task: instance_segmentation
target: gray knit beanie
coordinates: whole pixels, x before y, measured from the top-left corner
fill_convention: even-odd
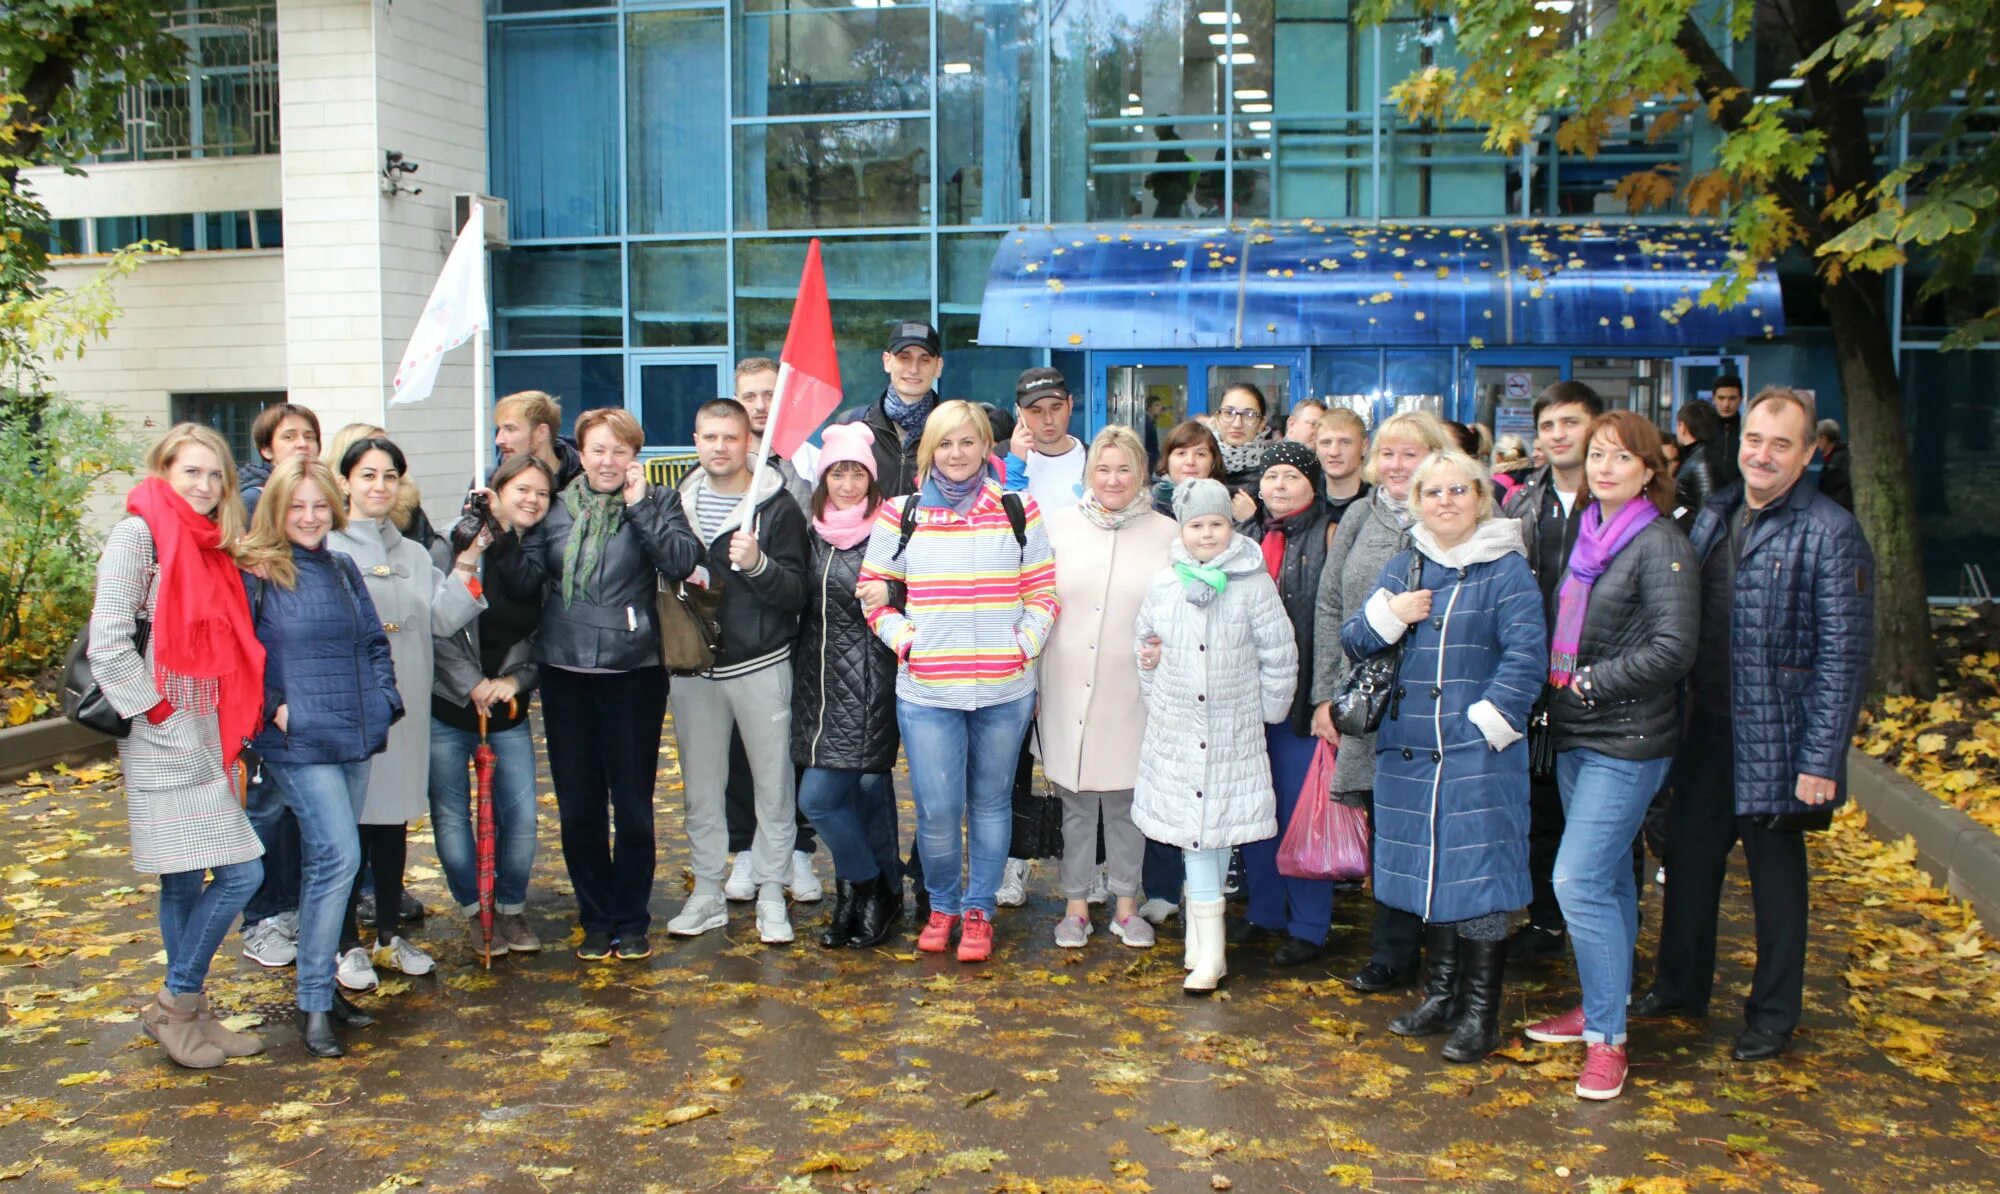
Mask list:
[[[1218,515],[1227,520],[1232,519],[1232,504],[1228,489],[1220,482],[1207,478],[1196,478],[1181,483],[1175,490],[1172,503],[1176,519],[1183,525],[1196,518],[1208,515]]]

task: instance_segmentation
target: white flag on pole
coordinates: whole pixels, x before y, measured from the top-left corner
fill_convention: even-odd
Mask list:
[[[467,220],[455,242],[394,376],[392,404],[418,403],[430,395],[445,353],[488,329],[482,206],[473,203]]]

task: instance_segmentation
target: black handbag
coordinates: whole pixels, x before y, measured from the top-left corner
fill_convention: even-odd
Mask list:
[[[69,648],[64,660],[60,693],[64,717],[77,724],[115,738],[126,738],[130,733],[131,719],[118,714],[96,680],[88,655],[90,641],[87,622]],[[135,621],[133,644],[135,650],[143,659],[150,636],[150,620]]]
[[[1531,711],[1527,734],[1529,757],[1529,772],[1532,779],[1543,781],[1553,781],[1556,777],[1557,765],[1557,752],[1554,746],[1546,698]]]
[[[1025,738],[1017,765],[1012,801],[1012,841],[1008,852],[1010,857],[1025,859],[1059,858],[1063,855],[1062,803],[1047,783],[1038,791],[1033,781],[1034,758]],[[1038,734],[1038,730],[1031,729],[1030,734]]]
[[[1413,632],[1406,630],[1395,646],[1362,660],[1351,669],[1340,691],[1332,701],[1331,716],[1334,726],[1342,736],[1376,733],[1391,706],[1403,649]],[[1414,591],[1421,583],[1422,554],[1406,538],[1405,544],[1411,556],[1407,588]]]

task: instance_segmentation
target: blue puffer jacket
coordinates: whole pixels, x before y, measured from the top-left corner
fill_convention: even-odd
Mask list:
[[[1374,896],[1378,901],[1439,924],[1522,908],[1530,901],[1527,722],[1549,668],[1541,592],[1524,556],[1518,522],[1491,518],[1454,549],[1439,549],[1423,527],[1413,527],[1412,537],[1423,554],[1421,586],[1432,591],[1431,617],[1405,629],[1386,608],[1386,598],[1409,589],[1410,553],[1398,552],[1383,568],[1375,595],[1341,629],[1343,648],[1357,661],[1389,648],[1407,632],[1392,705],[1375,738]]]
[[[1846,756],[1865,695],[1874,639],[1873,552],[1853,515],[1803,482],[1757,518],[1735,569],[1728,644],[1736,808],[1739,815],[1798,814],[1811,810],[1795,798],[1799,773],[1834,779],[1837,791],[1831,809],[1846,799]],[[1712,497],[1699,514],[1690,538],[1704,567],[1714,551],[1729,551],[1729,519],[1741,516],[1745,488],[1739,481]]]
[[[290,590],[243,573],[242,580],[255,613],[258,638],[266,649],[265,692],[266,725],[251,746],[268,761],[301,765],[358,762],[384,750],[390,725],[405,712],[398,692],[387,637],[358,570],[351,557],[326,549],[307,550],[293,547],[298,581]],[[267,721],[281,705],[288,707],[286,733]]]

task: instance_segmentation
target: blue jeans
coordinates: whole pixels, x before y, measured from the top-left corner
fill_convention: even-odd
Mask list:
[[[1334,889],[1332,881],[1299,879],[1282,876],[1277,867],[1278,850],[1294,813],[1317,746],[1316,738],[1296,734],[1286,722],[1265,727],[1277,806],[1278,836],[1241,846],[1248,889],[1247,920],[1267,930],[1282,931],[1315,945],[1323,944],[1330,932]]]
[[[528,721],[487,736],[496,758],[491,798],[495,827],[495,909],[503,913],[522,913],[537,844],[535,754]],[[435,847],[450,893],[462,912],[475,913],[478,906],[476,833],[470,767],[479,740],[477,732],[459,729],[433,718],[431,728],[429,798]]]
[[[897,713],[918,813],[917,840],[932,910],[953,916],[974,907],[992,917],[1011,841],[1014,776],[1022,742],[1034,710],[1035,696],[1031,693],[1010,702],[969,711],[898,702]],[[970,852],[969,880],[962,880],[962,856]]]
[[[298,821],[302,841],[300,915],[296,968],[297,1005],[303,1012],[331,1011],[338,946],[351,890],[361,860],[357,817],[364,801],[370,764],[365,761],[334,764],[281,764],[267,761],[264,767]]]
[[[836,877],[839,882],[858,883],[882,877],[900,890],[901,880],[895,796],[890,774],[839,769],[807,768],[797,789],[797,809],[815,825],[832,853]]]
[[[1626,1041],[1626,1003],[1631,989],[1633,954],[1638,933],[1638,900],[1632,865],[1632,844],[1652,799],[1666,777],[1672,759],[1622,760],[1584,748],[1561,753],[1557,759],[1557,775],[1566,822],[1552,872],[1554,889],[1568,927],[1582,991],[1586,1042],[1621,1046]]]
[[[166,987],[173,996],[201,992],[211,961],[236,917],[263,881],[263,862],[255,858],[212,868],[213,881],[203,882],[210,871],[194,870],[161,875],[159,918],[168,960]]]
[[[268,777],[268,769],[260,766],[246,793],[246,813],[265,850],[262,861],[265,880],[243,909],[243,930],[270,917],[297,910],[300,885],[300,837],[296,819],[286,806],[275,784]]]

